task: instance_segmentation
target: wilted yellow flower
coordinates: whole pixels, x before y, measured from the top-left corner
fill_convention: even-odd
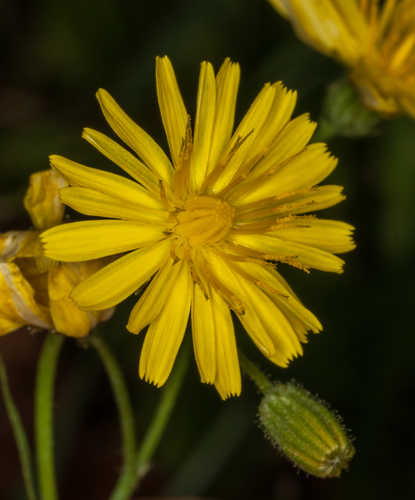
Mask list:
[[[298,36],[305,42],[324,54],[334,57],[349,67],[351,78],[359,89],[365,104],[369,107],[385,114],[394,114],[402,111],[415,116],[415,0],[409,0],[332,0],[268,0],[282,15],[290,20]]]
[[[42,301],[40,297],[45,295],[46,282],[41,275],[38,281],[38,294],[39,298],[35,296],[35,291],[16,263],[12,262],[19,250],[23,249],[26,243],[30,243],[34,235],[33,232],[20,232],[10,232],[0,235],[0,336],[11,332],[23,326],[30,325],[35,327],[47,329],[52,328],[51,318],[47,307]],[[30,260],[26,256],[25,259]]]
[[[312,268],[340,273],[344,262],[333,254],[349,251],[354,247],[351,237],[352,227],[346,223],[319,219],[307,214],[336,204],[344,199],[341,186],[315,187],[336,167],[336,159],[329,155],[324,144],[307,145],[316,127],[305,114],[291,120],[297,93],[285,89],[280,82],[264,86],[232,135],[240,72],[239,65],[226,59],[216,76],[209,61],[201,64],[194,130],[182,99],[171,63],[167,57],[156,58],[157,96],[171,156],[171,161],[154,140],[125,113],[105,90],[98,90],[97,97],[107,122],[137,157],[100,132],[85,128],[83,137],[131,176],[133,180],[82,165],[60,156],[51,156],[51,163],[72,185],[59,191],[62,201],[79,212],[105,219],[70,223],[55,227],[42,234],[46,256],[63,261],[82,261],[114,254],[124,254],[76,287],[71,297],[84,309],[98,310],[116,305],[153,278],[130,313],[127,329],[136,334],[149,324],[139,362],[139,376],[159,387],[169,375],[184,335],[190,314],[195,356],[202,381],[215,385],[222,398],[241,393],[241,379],[231,311],[236,315],[262,353],[274,363],[285,367],[294,356],[301,354],[307,331],[319,332],[322,324],[304,307],[272,263],[283,262],[305,270]]]
[[[82,312],[70,297],[73,288],[100,268],[102,264],[97,261],[77,263],[59,263],[44,257],[39,237],[40,231],[60,223],[64,213],[64,205],[59,201],[58,189],[66,185],[64,178],[57,172],[49,170],[33,174],[30,178],[30,184],[24,200],[24,204],[36,229],[32,231],[11,231],[0,235],[0,335],[4,335],[24,326],[29,326],[42,329],[54,329],[69,336],[80,337],[87,335],[97,322],[107,318],[111,311],[95,312]]]

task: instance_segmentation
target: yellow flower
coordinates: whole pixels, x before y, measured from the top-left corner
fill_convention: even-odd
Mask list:
[[[307,145],[316,126],[305,114],[291,120],[297,93],[285,89],[280,82],[264,86],[232,135],[240,72],[239,65],[226,59],[216,76],[209,61],[201,64],[194,130],[182,99],[171,63],[167,57],[156,58],[157,96],[171,156],[171,161],[153,139],[126,114],[105,90],[98,90],[97,97],[107,122],[136,156],[103,134],[87,128],[83,133],[84,138],[131,176],[133,180],[82,165],[60,156],[51,156],[51,163],[71,184],[60,191],[62,201],[83,214],[105,218],[60,225],[41,235],[47,257],[64,261],[81,261],[120,253],[124,254],[76,287],[72,296],[82,309],[98,310],[116,305],[152,279],[131,312],[126,329],[136,334],[148,325],[139,365],[139,376],[159,387],[164,384],[169,375],[183,338],[190,314],[195,357],[203,383],[214,384],[223,399],[241,392],[241,380],[231,310],[235,313],[255,344],[268,359],[284,368],[294,356],[301,354],[307,331],[320,332],[320,322],[304,307],[271,262],[284,262],[305,270],[312,268],[340,273],[344,262],[334,254],[352,250],[351,226],[341,222],[319,219],[307,214],[336,204],[344,199],[341,186],[315,187],[336,167],[336,159],[329,155],[324,144]]]
[[[58,263],[43,256],[39,237],[40,231],[60,223],[64,213],[64,205],[59,201],[58,189],[66,185],[62,176],[53,170],[34,173],[30,178],[30,184],[24,200],[24,204],[36,229],[32,231],[10,231],[0,235],[0,335],[4,335],[24,326],[45,329],[54,329],[69,336],[80,337],[87,335],[97,322],[109,317],[110,311],[95,313],[81,311],[69,296],[76,285],[102,267],[102,263],[95,261],[84,263]]]
[[[285,17],[290,20],[299,38],[324,54],[337,59],[350,68],[350,76],[357,86],[366,105],[382,114],[408,113],[415,117],[415,4],[414,0],[349,0],[268,0]]]

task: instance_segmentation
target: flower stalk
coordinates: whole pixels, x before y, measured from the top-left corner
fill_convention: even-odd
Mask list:
[[[242,369],[251,379],[255,384],[261,392],[262,394],[266,394],[270,390],[272,389],[272,383],[265,375],[257,366],[256,364],[251,361],[240,351],[239,354],[239,358]]]
[[[54,454],[53,419],[53,393],[57,362],[63,343],[64,337],[60,335],[50,333],[46,336],[38,362],[35,393],[35,432],[37,463],[40,495],[42,500],[55,500],[58,498],[55,473]]]
[[[162,437],[164,431],[168,423],[172,413],[188,367],[190,355],[189,343],[185,343],[183,350],[177,362],[173,373],[162,392],[161,398],[151,423],[149,426],[142,442],[136,458],[137,484],[148,468],[153,455]]]
[[[9,387],[7,373],[5,365],[1,357],[0,358],[0,386],[2,393],[6,410],[14,435],[18,451],[22,469],[22,473],[27,496],[28,500],[37,500],[33,476],[33,469],[31,451],[28,442],[27,436],[20,416],[17,408],[15,404]]]
[[[111,500],[121,500],[128,499],[131,489],[135,486],[136,478],[135,455],[135,427],[132,407],[124,378],[117,361],[102,338],[95,335],[90,338],[90,343],[96,350],[103,363],[111,385],[118,410],[122,436],[123,448],[123,457],[124,461],[122,471],[110,497]]]

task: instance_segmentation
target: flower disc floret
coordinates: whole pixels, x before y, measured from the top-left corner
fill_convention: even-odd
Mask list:
[[[192,247],[197,247],[217,243],[225,239],[231,228],[235,210],[225,201],[213,197],[205,196],[197,196],[186,201],[182,210],[178,211],[176,215],[177,223],[173,230],[174,234],[185,239],[188,244]]]

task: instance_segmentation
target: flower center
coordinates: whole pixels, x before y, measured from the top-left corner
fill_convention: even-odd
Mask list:
[[[228,233],[232,225],[234,214],[234,210],[227,202],[213,197],[205,196],[197,196],[186,201],[184,205],[184,209],[176,215],[177,220],[177,224],[174,229],[175,233],[185,238],[192,247],[216,243],[224,239]]]

